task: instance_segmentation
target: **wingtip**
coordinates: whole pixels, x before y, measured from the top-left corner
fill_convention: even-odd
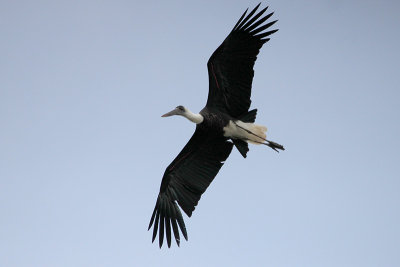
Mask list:
[[[154,228],[153,226],[153,232],[152,241],[153,243],[157,235],[158,227],[159,219],[159,215],[160,215],[158,211],[155,218]]]
[[[233,32],[238,26],[242,21],[242,20],[245,16],[246,15],[249,8],[248,7],[239,19],[233,28],[231,32]]]
[[[188,236],[187,231],[185,226],[183,229],[181,227],[181,231],[186,241],[188,241]]]

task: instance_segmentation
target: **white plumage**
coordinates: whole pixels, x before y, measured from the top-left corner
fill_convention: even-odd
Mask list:
[[[229,138],[240,139],[247,142],[254,144],[263,144],[266,140],[266,135],[267,127],[259,125],[253,123],[249,123],[238,120],[236,121],[230,121],[228,125],[223,128],[224,132],[224,136]]]

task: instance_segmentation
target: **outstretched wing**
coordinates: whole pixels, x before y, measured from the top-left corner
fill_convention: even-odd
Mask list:
[[[262,24],[274,14],[272,13],[260,18],[268,7],[265,8],[255,15],[254,15],[261,3],[260,3],[245,17],[247,10],[246,10],[230,33],[224,41],[211,56],[207,64],[209,79],[209,93],[206,106],[215,108],[226,113],[235,118],[247,112],[251,103],[251,89],[254,72],[253,67],[260,49],[264,43],[270,40],[266,37],[276,32],[277,30],[264,31],[274,24],[276,20],[266,24]]]
[[[171,244],[171,225],[178,247],[180,243],[180,236],[178,226],[187,241],[187,233],[180,209],[179,210],[178,204],[189,217],[190,217],[202,195],[213,180],[229,155],[232,149],[233,144],[222,137],[218,138],[209,135],[197,126],[196,131],[183,149],[165,171],[156,204],[150,221],[149,230],[154,223],[152,242],[154,242],[158,230],[159,234],[159,246],[162,247],[165,229],[168,248]]]

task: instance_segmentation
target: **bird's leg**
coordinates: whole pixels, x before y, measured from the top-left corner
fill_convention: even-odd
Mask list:
[[[280,152],[276,149],[285,150],[283,146],[279,144],[272,141],[267,140],[265,141],[268,142],[263,144],[266,145],[270,147],[274,150],[279,153]]]
[[[271,141],[270,141],[255,134],[247,129],[243,127],[242,127],[236,123],[235,124],[236,126],[242,129],[248,133],[253,135],[267,142],[265,143],[259,142],[252,140],[252,142],[253,142],[266,145],[270,147],[274,150],[279,153],[280,152],[276,149],[285,150],[283,146],[275,142]]]
[[[266,140],[265,138],[266,143],[259,142],[255,141],[251,141],[259,144],[261,144],[266,145],[270,147],[274,150],[279,153],[280,152],[276,149],[285,150],[283,146],[279,144],[272,141]]]

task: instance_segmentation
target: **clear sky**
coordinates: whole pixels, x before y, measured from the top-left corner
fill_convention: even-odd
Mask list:
[[[275,266],[400,266],[400,52],[400,1],[267,1],[262,6],[269,5],[280,29],[262,49],[255,66],[252,107],[259,109],[257,122],[267,126],[269,139],[285,145],[286,151],[279,154],[266,147],[252,146],[246,160],[235,149],[203,197],[191,218],[185,217],[190,241],[168,249],[151,243],[151,234],[147,229],[164,170],[186,143],[194,131],[194,125],[180,117],[164,118],[159,117],[179,104],[197,112],[205,105],[208,91],[207,60],[229,32],[245,9],[254,7],[259,1],[118,1],[16,1],[2,0],[0,7],[0,266]]]

